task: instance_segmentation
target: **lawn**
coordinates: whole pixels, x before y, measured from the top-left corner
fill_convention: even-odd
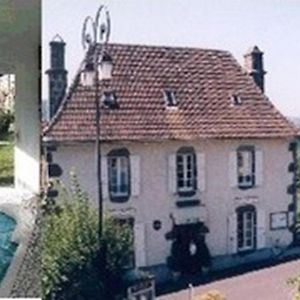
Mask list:
[[[5,144],[0,144],[0,186],[11,185],[13,184],[14,180],[14,158],[13,156],[14,148],[13,144],[9,143]]]

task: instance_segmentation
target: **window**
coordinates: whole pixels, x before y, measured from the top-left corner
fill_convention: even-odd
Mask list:
[[[241,207],[237,209],[237,237],[238,251],[253,250],[256,246],[256,211],[254,207],[252,206],[244,206],[246,207]]]
[[[252,147],[241,147],[237,152],[237,162],[238,182],[238,186],[241,188],[249,188],[254,186],[255,184],[255,163],[254,148]]]
[[[127,201],[130,193],[129,170],[129,152],[125,149],[121,149],[119,150],[115,150],[110,152],[108,156],[108,160],[109,190],[111,200],[120,200]]]
[[[236,94],[233,94],[231,100],[232,98],[232,104],[235,106],[240,105],[242,104],[242,100],[240,96]]]
[[[108,108],[115,109],[119,107],[116,95],[114,92],[108,91],[106,91],[103,93],[103,97],[102,101],[104,106]]]
[[[177,102],[174,92],[170,90],[165,90],[164,93],[165,102],[167,107],[175,107],[177,106]]]
[[[194,150],[191,148],[182,148],[184,149],[180,149],[177,153],[176,160],[177,183],[177,191],[180,193],[194,193],[196,189],[196,158]]]

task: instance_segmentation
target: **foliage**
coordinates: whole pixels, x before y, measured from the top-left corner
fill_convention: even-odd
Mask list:
[[[300,186],[300,158],[298,158],[297,162],[297,166],[296,175],[297,173],[296,180],[297,189],[299,192]]]
[[[98,229],[98,216],[96,211],[90,206],[88,196],[82,192],[76,179],[73,177],[72,192],[69,194],[62,189],[59,192],[59,199],[55,209],[47,210],[43,219],[42,234],[42,273],[43,299],[49,300],[88,299],[110,299],[122,289],[121,280],[124,268],[128,263],[129,254],[131,251],[132,240],[131,231],[126,225],[117,225],[112,218],[105,216],[104,221],[104,228],[101,240],[99,242]]]
[[[295,294],[293,300],[300,300],[300,276],[297,277],[289,280],[288,283],[293,285],[295,288]]]
[[[226,298],[217,291],[210,291],[202,295],[200,295],[196,297],[195,296],[195,300],[226,300]]]
[[[0,110],[0,139],[2,136],[6,136],[8,134],[9,128],[11,124],[14,120],[14,115],[10,111],[6,112]]]
[[[14,160],[13,145],[11,144],[5,144],[1,145],[0,146],[0,186],[13,184],[14,176]]]

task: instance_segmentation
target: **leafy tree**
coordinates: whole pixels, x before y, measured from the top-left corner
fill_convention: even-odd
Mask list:
[[[6,112],[0,110],[0,136],[1,138],[6,136],[8,133],[10,125],[14,120],[14,115],[10,111]]]
[[[60,195],[56,205],[46,206],[45,215],[43,219],[42,232],[42,275],[43,299],[50,300],[65,300],[72,299],[76,300],[95,299],[110,299],[121,291],[122,287],[122,276],[125,268],[129,263],[128,261],[131,253],[132,237],[130,228],[126,225],[119,225],[111,218],[105,215],[104,222],[104,228],[102,239],[99,241],[98,230],[98,216],[96,210],[92,208],[87,196],[81,189],[75,177],[73,179],[72,190],[70,194],[60,188],[59,195]],[[113,287],[110,285],[114,283]]]

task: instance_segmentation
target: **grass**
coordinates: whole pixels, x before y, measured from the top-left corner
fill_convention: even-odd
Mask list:
[[[12,185],[14,181],[14,148],[13,144],[9,143],[5,144],[0,144],[0,186],[3,186]]]

